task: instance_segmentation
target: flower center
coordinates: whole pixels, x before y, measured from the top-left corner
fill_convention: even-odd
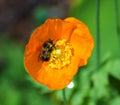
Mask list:
[[[55,45],[55,49],[51,52],[51,56],[49,62],[49,66],[52,68],[61,69],[63,67],[68,65],[69,63],[70,65],[70,61],[72,54],[72,47],[69,42],[68,44],[66,41],[67,40],[62,39],[64,40],[58,40]]]

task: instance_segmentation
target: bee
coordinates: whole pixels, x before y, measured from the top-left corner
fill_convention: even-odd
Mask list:
[[[54,46],[53,40],[49,39],[49,40],[44,43],[43,42],[42,50],[39,56],[39,60],[45,61],[49,61],[51,54],[51,53],[53,50],[54,48],[55,50],[55,44]]]

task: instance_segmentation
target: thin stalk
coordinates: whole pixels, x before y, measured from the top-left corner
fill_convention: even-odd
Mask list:
[[[120,23],[119,18],[119,13],[118,6],[119,8],[118,4],[118,0],[114,0],[115,13],[116,21],[116,28],[118,37],[119,45],[119,51],[120,49],[120,28],[119,21]]]
[[[62,91],[64,103],[64,105],[67,105],[67,101],[65,91],[65,87]]]
[[[96,69],[98,70],[100,66],[100,0],[96,0]]]
[[[99,70],[100,66],[100,0],[96,0],[96,70]],[[98,94],[98,92],[95,88],[94,97],[94,103],[97,104],[97,101],[96,94]]]

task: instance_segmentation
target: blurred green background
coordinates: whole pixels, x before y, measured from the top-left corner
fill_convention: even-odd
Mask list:
[[[0,0],[0,105],[63,105],[63,99],[61,90],[55,91],[51,91],[46,87],[42,85],[35,82],[29,75],[25,70],[23,62],[24,50],[25,46],[29,39],[30,35],[34,29],[45,21],[45,19],[52,17],[58,17],[63,19],[70,16],[75,17],[84,22],[89,28],[94,38],[96,43],[96,0],[23,0],[25,1],[17,0]],[[116,19],[116,12],[115,10],[116,6],[114,5],[115,1],[118,1],[117,5],[120,6],[120,0],[100,0],[100,60],[100,67],[96,70],[96,64],[97,60],[96,53],[96,49],[97,47],[95,42],[95,47],[91,58],[90,58],[87,66],[79,68],[79,71],[73,80],[74,86],[73,88],[66,88],[66,94],[68,105],[120,105],[120,45],[120,26],[119,29],[119,34],[117,31],[117,24],[120,24],[120,18]],[[118,17],[120,17],[120,8],[118,8]]]

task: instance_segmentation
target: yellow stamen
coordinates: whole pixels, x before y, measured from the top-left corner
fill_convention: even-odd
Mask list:
[[[70,64],[70,62],[72,54],[72,47],[68,42],[67,44],[66,40],[62,39],[64,40],[58,40],[55,45],[55,49],[52,51],[50,60],[49,61],[49,66],[52,68],[61,69],[63,67],[68,66],[66,65]]]

